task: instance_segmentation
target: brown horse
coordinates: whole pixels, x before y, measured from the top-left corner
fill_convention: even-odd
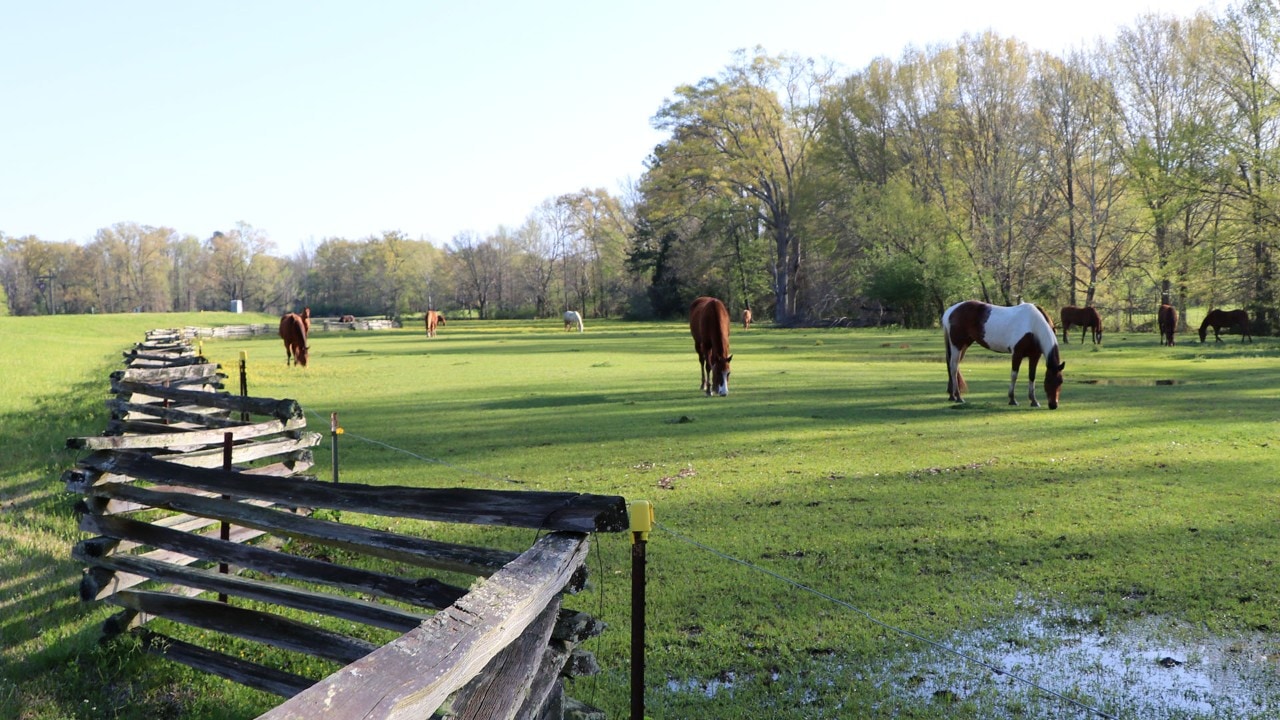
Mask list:
[[[311,313],[309,307],[305,307],[300,317],[302,321],[306,335],[309,334],[311,325]]]
[[[1062,326],[1063,343],[1069,343],[1068,332],[1073,325],[1082,327],[1082,345],[1085,339],[1085,333],[1092,330],[1092,338],[1095,345],[1102,343],[1103,324],[1100,316],[1096,309],[1090,306],[1082,308],[1073,306],[1066,306],[1061,308],[1060,315]]]
[[[1035,395],[1036,366],[1043,355],[1046,361],[1044,388],[1050,409],[1056,409],[1059,403],[1065,365],[1061,360],[1055,330],[1044,311],[1029,302],[1010,307],[992,305],[978,301],[965,301],[952,306],[945,311],[942,317],[949,376],[948,389],[950,400],[963,403],[962,393],[968,389],[958,367],[967,349],[975,342],[992,351],[1012,354],[1012,369],[1008,396],[1010,405],[1017,405],[1015,391],[1022,360],[1028,358],[1030,367],[1028,397],[1033,407],[1040,407]]]
[[[729,315],[723,303],[718,299],[704,296],[695,300],[690,307],[690,326],[700,364],[700,387],[709,397],[713,391],[722,396],[727,396],[732,356],[729,343],[730,325]]]
[[[285,345],[287,367],[293,361],[298,365],[306,367],[308,360],[309,348],[307,344],[307,319],[296,313],[287,313],[282,317],[279,327],[279,334]]]
[[[1178,321],[1178,311],[1172,306],[1167,304],[1163,304],[1159,307],[1158,314],[1158,324],[1161,337],[1161,342],[1162,346],[1175,346],[1175,337]]]
[[[354,323],[356,318],[352,315],[348,314],[349,315],[344,315],[340,318],[339,322],[346,323]]]
[[[1228,311],[1214,309],[1209,312],[1199,329],[1199,336],[1201,344],[1205,342],[1208,327],[1213,327],[1215,342],[1221,342],[1219,332],[1221,328],[1234,329],[1242,334],[1242,342],[1247,339],[1251,343],[1250,320],[1247,312],[1243,309]]]
[[[435,337],[438,326],[447,324],[443,314],[433,310],[428,310],[425,316],[425,327],[427,336],[431,338]]]
[[[752,311],[748,308],[743,310],[742,318],[743,330],[749,329],[753,321]]]

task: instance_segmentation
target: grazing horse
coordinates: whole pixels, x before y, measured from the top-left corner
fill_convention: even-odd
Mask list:
[[[969,346],[975,342],[992,351],[1012,354],[1012,369],[1008,396],[1010,405],[1016,405],[1015,388],[1022,360],[1026,358],[1030,361],[1029,396],[1032,407],[1040,407],[1035,395],[1035,380],[1038,361],[1042,355],[1047,360],[1044,387],[1050,409],[1058,407],[1065,363],[1061,360],[1056,334],[1045,313],[1032,303],[1024,303],[1012,307],[996,306],[977,301],[964,301],[947,308],[942,317],[949,376],[948,388],[949,398],[956,402],[964,402],[960,394],[968,389],[959,369],[960,362]]]
[[[436,334],[437,326],[447,324],[443,314],[433,310],[428,310],[425,316],[425,327],[427,336],[433,338]]]
[[[1199,329],[1199,336],[1201,344],[1205,342],[1208,327],[1213,327],[1215,342],[1221,342],[1219,332],[1221,328],[1235,329],[1242,334],[1242,342],[1246,339],[1251,343],[1250,320],[1247,312],[1243,309],[1228,311],[1214,309],[1209,312]]]
[[[700,388],[709,396],[714,392],[721,396],[727,396],[729,389],[730,363],[732,359],[729,342],[730,328],[729,315],[723,303],[718,299],[704,296],[695,300],[690,307],[690,326],[700,364]]]
[[[1161,337],[1161,342],[1162,346],[1175,346],[1175,334],[1178,322],[1178,311],[1172,306],[1167,304],[1163,304],[1159,307],[1158,314],[1158,324]]]
[[[564,328],[567,331],[572,330],[575,326],[580,333],[584,331],[583,321],[579,313],[573,310],[569,310],[563,314]]]
[[[345,323],[354,323],[356,318],[352,315],[348,314],[349,315],[344,315],[340,317],[340,322]]]
[[[311,326],[311,313],[309,307],[305,307],[300,317],[302,321],[306,335],[309,334]]]
[[[749,329],[753,321],[752,311],[748,308],[744,308],[742,316],[742,322],[744,330]]]
[[[1092,330],[1092,338],[1095,345],[1102,343],[1103,324],[1100,316],[1096,309],[1090,306],[1082,308],[1073,306],[1064,306],[1060,312],[1062,327],[1063,343],[1069,343],[1068,332],[1072,325],[1082,326],[1082,345],[1085,339],[1085,333]]]
[[[307,321],[303,316],[296,313],[287,313],[282,317],[279,327],[279,334],[284,343],[286,351],[286,366],[290,364],[291,360],[304,367],[307,365],[309,348],[307,344]]]

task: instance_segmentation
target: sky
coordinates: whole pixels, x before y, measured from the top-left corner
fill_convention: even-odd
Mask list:
[[[0,232],[9,237],[32,235],[46,241],[90,242],[99,229],[127,221],[205,238],[244,223],[268,236],[282,256],[336,237],[356,240],[395,231],[442,246],[461,233],[485,234],[522,225],[542,202],[586,188],[619,193],[640,178],[653,147],[664,139],[650,121],[677,87],[721,74],[739,48],[832,60],[848,75],[881,56],[898,59],[906,49],[945,44],[989,30],[1057,54],[1107,39],[1148,12],[1188,18],[1200,7],[1216,14],[1217,5],[1203,0],[1083,0],[1063,4],[1032,0],[805,0],[485,1],[434,0],[193,2],[52,0],[4,3],[0,11]]]

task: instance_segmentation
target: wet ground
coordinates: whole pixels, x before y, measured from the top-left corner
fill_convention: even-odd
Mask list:
[[[990,709],[983,717],[1138,718],[1153,720],[1203,718],[1280,718],[1280,636],[1261,632],[1231,637],[1216,636],[1205,628],[1156,617],[1125,623],[1095,623],[1077,614],[1028,608],[1026,616],[953,637],[940,644],[1002,670],[1003,675],[935,647],[894,665],[898,675],[905,666],[913,669],[897,691],[914,695],[931,704],[963,701]]]

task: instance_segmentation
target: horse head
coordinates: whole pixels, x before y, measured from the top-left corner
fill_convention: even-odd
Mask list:
[[[1065,367],[1065,362],[1052,362],[1057,356],[1056,350],[1051,357],[1053,358],[1047,363],[1044,384],[1044,391],[1048,399],[1049,408],[1052,410],[1058,407],[1061,389],[1064,383],[1063,371]]]
[[[732,355],[722,358],[713,356],[710,360],[712,384],[715,388],[708,388],[708,395],[714,389],[715,393],[721,396],[727,396],[729,391],[730,364],[732,359]]]

